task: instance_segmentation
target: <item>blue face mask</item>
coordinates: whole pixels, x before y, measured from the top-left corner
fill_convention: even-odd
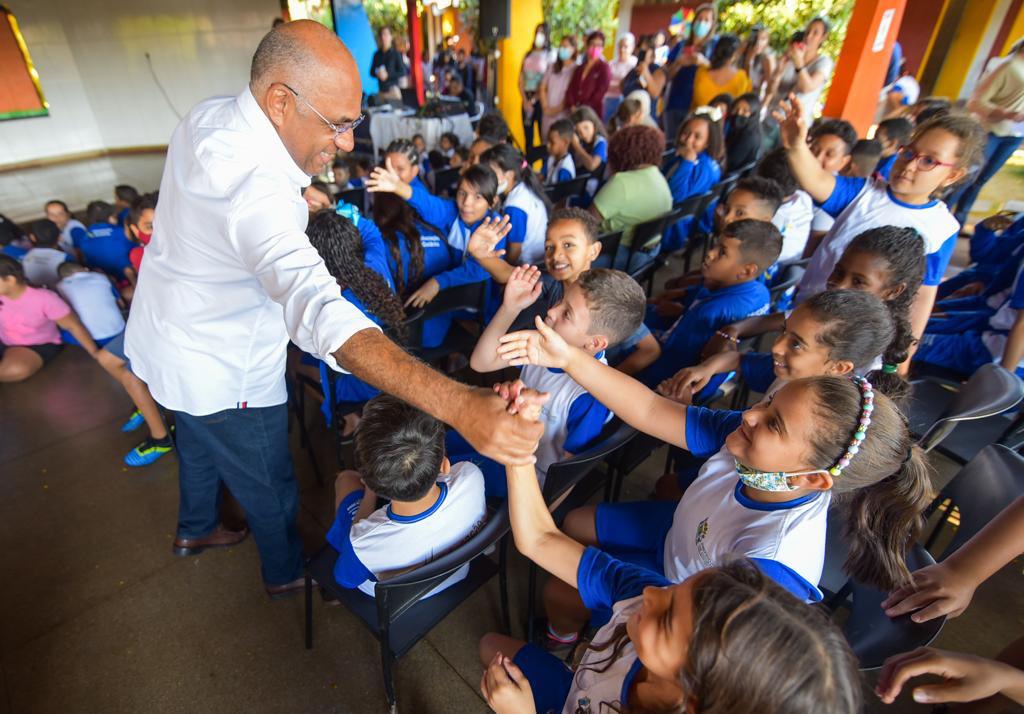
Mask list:
[[[707,21],[702,20],[694,23],[693,30],[694,37],[698,39],[702,39],[710,33],[711,29],[711,23]]]
[[[558,56],[562,61],[566,61],[570,59],[572,55],[572,49],[567,47],[559,47],[558,52]]]

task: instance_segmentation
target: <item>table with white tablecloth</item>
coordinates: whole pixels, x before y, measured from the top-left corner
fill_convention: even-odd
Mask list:
[[[410,139],[416,134],[422,134],[428,150],[439,149],[441,134],[449,132],[454,133],[459,139],[461,145],[468,146],[476,138],[468,114],[463,113],[441,118],[421,118],[410,115],[402,115],[397,113],[377,112],[369,116],[369,130],[375,153],[384,149],[395,139]]]

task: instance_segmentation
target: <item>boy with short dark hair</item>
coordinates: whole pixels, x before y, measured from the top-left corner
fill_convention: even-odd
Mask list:
[[[873,139],[861,139],[855,143],[851,152],[851,161],[842,173],[846,176],[865,178],[871,177],[881,157],[881,146],[879,142]]]
[[[801,259],[809,236],[813,217],[813,201],[807,193],[801,190],[790,170],[785,150],[780,147],[766,154],[755,169],[756,175],[775,182],[781,189],[784,198],[771,220],[783,235],[783,246],[777,263],[783,265]]]
[[[98,268],[119,281],[127,281],[126,269],[130,269],[131,265],[129,254],[134,245],[126,236],[123,229],[116,223],[113,206],[103,201],[92,201],[87,208],[87,219],[90,225],[88,229],[89,235],[80,247],[87,266]]]
[[[153,222],[155,216],[156,198],[152,193],[135,198],[131,205],[126,223],[131,238],[138,243],[129,253],[129,258],[136,277],[140,268],[145,248],[152,238]]]
[[[881,144],[881,155],[875,170],[878,176],[888,181],[892,166],[895,162],[899,148],[909,142],[914,128],[911,121],[903,117],[895,117],[880,122],[875,131],[874,139]]]
[[[548,156],[542,168],[542,175],[547,186],[573,179],[576,175],[575,164],[570,149],[575,130],[573,123],[568,119],[560,119],[552,124],[548,131],[546,146],[548,151]]]
[[[721,326],[743,318],[767,313],[769,306],[769,290],[757,278],[778,259],[783,240],[778,228],[768,221],[746,218],[728,223],[719,234],[718,241],[709,251],[702,266],[702,282],[685,291],[682,304],[683,312],[668,329],[658,334],[662,347],[662,356],[636,377],[652,389],[681,369],[699,362],[702,348]],[[704,390],[712,395],[720,382],[712,381]],[[654,327],[664,326],[664,321],[658,320]]]
[[[717,235],[726,224],[745,218],[764,221],[771,221],[784,200],[785,194],[779,183],[763,176],[755,175],[739,180],[723,201],[715,201],[702,218],[698,227],[699,232],[707,234]],[[666,282],[666,288],[682,287],[692,284],[688,274]]]
[[[29,228],[29,237],[34,247],[29,250],[22,260],[25,276],[30,283],[40,287],[54,288],[59,280],[57,271],[60,264],[71,259],[68,255],[58,247],[61,235],[59,227],[52,221],[48,219],[41,219],[33,222]]]
[[[626,273],[608,269],[589,269],[565,286],[561,300],[548,310],[544,321],[569,343],[584,350],[606,364],[605,350],[631,336],[641,324],[644,310],[644,294],[642,288]],[[601,433],[612,416],[609,410],[598,402],[563,372],[528,366],[523,368],[516,383],[551,395],[542,412],[547,428],[537,449],[537,470],[543,480],[550,465],[586,449]],[[477,372],[486,373],[503,369],[505,365],[497,353],[500,338],[509,330],[521,311],[529,307],[540,296],[542,288],[540,272],[536,267],[520,266],[514,270],[506,285],[503,303],[481,336],[471,357],[470,366]],[[484,472],[488,496],[506,496],[505,467],[477,454],[459,434],[451,432],[448,439],[449,453],[460,455],[477,463]]]
[[[445,454],[444,424],[391,395],[381,394],[365,404],[361,421],[355,433],[354,447],[357,471],[342,471],[335,482],[336,517],[326,539],[339,553],[333,576],[342,587],[356,588],[373,597],[374,583],[426,563],[458,547],[480,529],[486,519],[484,481],[479,469],[469,462],[451,464]],[[465,565],[425,596],[428,597],[465,578],[469,567]],[[388,505],[378,508],[378,497],[390,500]]]
[[[114,208],[117,213],[117,219],[118,225],[124,227],[132,202],[139,197],[140,194],[136,188],[130,185],[124,184],[115,186],[114,191]]]

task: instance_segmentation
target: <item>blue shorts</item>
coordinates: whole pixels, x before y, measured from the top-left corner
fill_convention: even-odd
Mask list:
[[[595,516],[595,528],[599,547],[616,558],[645,568],[664,576],[664,551],[665,541],[672,524],[677,503],[668,501],[637,501],[621,503],[601,503],[597,505]]]
[[[914,356],[914,361],[926,363],[944,367],[968,376],[985,364],[993,362],[993,357],[981,339],[981,332],[966,332],[958,334],[930,334],[926,332],[921,339],[918,349]]]
[[[562,711],[572,686],[574,674],[565,662],[535,645],[527,643],[513,656],[513,661],[523,672],[529,681],[538,714]]]
[[[110,353],[127,364],[126,365],[130,369],[129,361],[125,353],[124,343],[125,337],[125,332],[123,331],[112,338],[103,345],[103,349]]]

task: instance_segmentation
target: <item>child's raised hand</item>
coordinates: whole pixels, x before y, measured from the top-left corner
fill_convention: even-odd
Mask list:
[[[471,236],[466,249],[475,259],[479,260],[502,257],[506,250],[496,250],[496,247],[511,229],[509,216],[493,217],[487,216],[483,220]]]
[[[534,303],[540,295],[542,290],[541,274],[538,268],[534,266],[517,266],[512,272],[505,286],[503,304],[512,311],[520,312]]]
[[[891,593],[881,604],[887,616],[895,617],[912,612],[911,618],[914,622],[921,623],[943,616],[958,617],[970,603],[977,585],[969,578],[957,573],[942,562],[919,569],[912,574],[913,584],[901,587]]]
[[[404,183],[398,175],[393,166],[390,158],[387,158],[384,167],[375,167],[367,178],[366,183],[367,190],[370,192],[383,192],[401,194],[403,188],[407,189],[409,185]]]
[[[999,693],[1015,680],[1019,681],[1020,672],[1006,664],[963,653],[940,650],[928,647],[921,647],[913,651],[893,656],[886,660],[880,673],[875,692],[884,703],[892,703],[910,678],[933,673],[942,678],[944,682],[913,687],[913,700],[920,703],[971,702],[987,698]]]
[[[429,303],[437,296],[440,291],[440,285],[437,280],[431,278],[418,288],[405,302],[405,307],[420,308]]]
[[[545,324],[538,315],[535,319],[537,331],[524,330],[507,334],[499,338],[498,356],[511,366],[521,366],[530,364],[552,368],[563,369],[567,366],[571,355],[571,348],[559,334]]]
[[[773,116],[780,125],[780,136],[785,149],[791,149],[806,143],[807,133],[807,126],[803,117],[802,104],[794,93],[790,93],[788,100],[780,103],[779,108],[773,112]]]
[[[693,396],[706,386],[714,373],[698,364],[697,366],[682,369],[672,377],[662,382],[658,387],[656,391],[660,394],[674,401],[685,404],[691,404]]]
[[[499,652],[495,656],[488,668],[484,671],[480,686],[481,692],[491,709],[500,714],[522,714],[537,713],[529,680],[521,670],[512,660]]]

